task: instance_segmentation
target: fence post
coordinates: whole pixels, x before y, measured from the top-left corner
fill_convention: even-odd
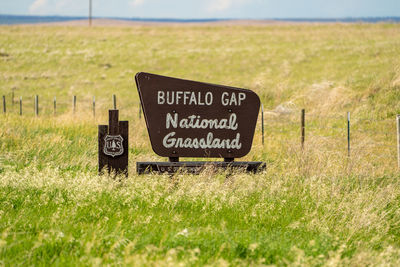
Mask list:
[[[301,146],[302,150],[304,148],[305,136],[305,109],[302,109],[301,112]]]
[[[116,110],[117,109],[116,96],[117,95],[113,94],[113,109]]]
[[[56,114],[57,105],[56,102],[56,96],[54,96],[53,104],[54,110],[54,117]]]
[[[397,137],[398,153],[398,166],[400,169],[400,116],[398,113],[397,118]]]
[[[95,96],[93,96],[92,108],[93,110],[93,116],[95,119],[95,105],[96,107],[95,100]]]
[[[12,90],[11,103],[13,107],[14,105],[14,90]]]
[[[3,96],[3,111],[4,115],[6,112],[6,99],[4,94]]]
[[[37,95],[35,95],[35,115],[38,116],[39,114],[39,96]]]
[[[142,106],[141,108],[141,104],[139,101],[139,120],[141,118],[141,114],[142,110],[141,111]]]
[[[77,112],[76,111],[76,97],[74,94],[73,99],[73,113]]]
[[[261,105],[261,121],[262,137],[262,144],[264,147],[264,110],[262,102]]]
[[[20,96],[19,104],[19,108],[20,110],[19,111],[19,115],[22,116],[22,96]]]
[[[347,147],[348,153],[348,157],[350,157],[350,148],[351,150],[350,145],[350,112],[347,112],[347,141],[348,145]]]

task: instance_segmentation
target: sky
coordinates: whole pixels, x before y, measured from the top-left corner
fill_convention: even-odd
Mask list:
[[[400,0],[93,0],[93,17],[124,17],[129,18],[133,17],[146,18],[179,18],[186,19],[219,18],[256,19],[281,18],[334,18],[357,17],[375,17],[400,16]],[[0,14],[35,15],[87,16],[88,12],[89,0],[0,0]]]

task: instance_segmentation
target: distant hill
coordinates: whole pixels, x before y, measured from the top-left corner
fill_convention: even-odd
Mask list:
[[[42,23],[48,23],[53,22],[68,21],[86,19],[88,18],[83,17],[77,17],[55,16],[36,16],[4,15],[0,15],[0,24],[10,24],[8,25],[17,24],[21,24]]]
[[[0,15],[0,24],[6,25],[19,24],[46,23],[71,21],[82,20],[87,20],[87,17],[75,16],[74,17],[68,16],[40,16],[18,15]],[[264,19],[267,21],[294,22],[311,22],[328,23],[337,22],[352,23],[363,22],[368,23],[389,22],[400,23],[400,17],[367,17],[365,18],[280,18]],[[160,18],[106,18],[108,19],[128,21],[141,22],[173,23],[205,23],[227,21],[234,21],[237,19],[218,19],[214,18],[208,19],[182,19]]]

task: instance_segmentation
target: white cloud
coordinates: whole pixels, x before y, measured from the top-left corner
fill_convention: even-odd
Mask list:
[[[76,0],[34,0],[32,4],[29,7],[29,13],[36,15],[71,15],[73,16],[87,14],[88,6],[88,1]],[[94,9],[98,4],[98,0],[93,0]]]
[[[129,2],[130,5],[134,7],[139,6],[144,4],[145,0],[133,0]]]
[[[250,0],[212,0],[209,5],[208,7],[208,11],[212,13],[215,12],[217,12],[224,11],[229,9],[235,5],[241,5],[252,1]]]
[[[35,0],[31,5],[29,8],[29,12],[32,14],[40,14],[45,12],[47,4],[48,4],[48,0]]]
[[[211,12],[216,12],[225,10],[230,8],[232,4],[233,0],[213,0],[209,6],[208,5],[208,10]]]

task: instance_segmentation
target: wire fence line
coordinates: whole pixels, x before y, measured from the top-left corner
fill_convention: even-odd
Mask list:
[[[2,95],[3,114],[7,114],[32,115],[39,116],[43,114],[50,115],[60,115],[66,113],[91,113],[95,118],[98,110],[117,109],[117,96],[113,93],[110,98],[111,101],[94,96],[89,98],[86,96],[81,99],[75,95],[68,97],[56,97],[58,96],[51,97],[47,96],[42,98],[41,96],[37,95],[20,96],[18,99],[15,99],[12,93],[10,99],[8,99],[8,95]],[[138,117],[141,118],[141,106],[139,101],[134,101],[134,106],[138,108]],[[132,106],[132,102],[131,104],[128,106]],[[70,98],[70,100],[66,99]]]
[[[400,117],[398,116],[394,119],[385,119],[379,120],[371,118],[359,118],[354,115],[352,119],[349,112],[342,116],[336,115],[314,114],[316,113],[307,114],[305,108],[300,111],[281,114],[270,115],[274,112],[266,111],[261,103],[261,113],[258,117],[257,129],[261,134],[261,140],[262,146],[272,144],[264,139],[266,135],[288,135],[295,138],[298,134],[302,150],[310,138],[330,139],[335,140],[336,144],[331,146],[342,146],[337,150],[342,151],[345,147],[350,158],[352,150],[363,151],[374,148],[397,150],[398,166],[400,169]],[[118,105],[116,94],[112,94],[107,100],[101,99],[94,96],[90,97],[86,96],[81,99],[74,95],[68,100],[66,96],[49,98],[51,97],[47,96],[43,99],[38,95],[34,95],[15,98],[14,91],[9,95],[3,95],[2,98],[4,114],[10,113],[22,115],[29,115],[40,116],[44,113],[55,116],[70,112],[74,114],[78,112],[91,113],[95,119],[98,110],[124,108],[128,108],[128,105]],[[374,138],[373,143],[368,144],[368,148],[358,148],[356,141],[360,136],[365,137],[369,137]],[[139,101],[129,103],[129,108],[134,108],[137,113],[137,118],[142,119],[142,114],[141,105]],[[275,137],[273,142],[279,142]],[[375,128],[379,124],[380,128]],[[11,98],[8,102],[7,97]]]
[[[348,158],[358,156],[362,153],[366,156],[378,159],[394,159],[397,155],[398,167],[400,169],[400,115],[392,119],[385,119],[379,120],[371,118],[358,118],[355,116],[351,117],[349,112],[343,114],[343,116],[329,116],[312,114],[308,115],[304,109],[286,114],[273,114],[273,116],[261,116],[260,126],[261,132],[262,144],[273,145],[287,146],[287,136],[298,138],[301,150],[305,150],[309,146],[318,147],[319,151],[333,154],[346,152]],[[271,134],[273,140],[268,141],[264,140],[266,134],[269,139]],[[311,143],[308,143],[309,139]]]

